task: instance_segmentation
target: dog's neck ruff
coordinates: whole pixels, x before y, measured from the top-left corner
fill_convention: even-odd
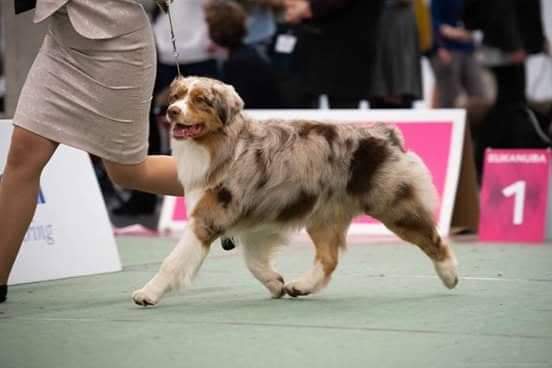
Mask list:
[[[184,186],[186,192],[190,191],[199,186],[203,186],[206,181],[206,177],[209,170],[211,159],[209,152],[207,148],[191,139],[183,140],[173,140],[171,145],[174,152],[174,155],[177,160],[177,169],[179,179]]]

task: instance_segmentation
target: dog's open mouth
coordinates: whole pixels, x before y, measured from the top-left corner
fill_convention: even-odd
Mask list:
[[[188,139],[195,138],[199,136],[204,132],[205,128],[205,124],[201,123],[197,124],[189,125],[180,124],[176,123],[172,130],[172,134],[173,138],[178,140],[181,139]]]

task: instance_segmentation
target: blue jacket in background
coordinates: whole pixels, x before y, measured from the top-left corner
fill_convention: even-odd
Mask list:
[[[431,0],[431,10],[433,27],[435,44],[435,48],[443,48],[451,50],[470,52],[474,50],[474,42],[461,42],[447,39],[442,36],[440,32],[440,27],[444,24],[456,27],[463,26],[464,0]]]

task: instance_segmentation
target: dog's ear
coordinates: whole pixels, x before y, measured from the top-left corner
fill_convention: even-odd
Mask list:
[[[169,87],[168,88],[168,92],[167,96],[170,101],[172,95],[176,94],[179,90],[186,89],[187,87],[188,82],[187,78],[181,77],[176,77],[171,83]]]
[[[170,84],[169,89],[173,89],[184,84],[185,84],[185,79],[182,77],[177,77],[173,79],[173,80]]]
[[[220,120],[223,125],[229,124],[244,107],[244,102],[232,86],[223,84],[213,86],[214,100],[214,107]]]

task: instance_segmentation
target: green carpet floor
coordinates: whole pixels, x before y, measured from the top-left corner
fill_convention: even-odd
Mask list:
[[[145,309],[131,304],[130,293],[140,287],[157,271],[160,262],[176,242],[170,239],[119,238],[118,243],[124,267],[123,272],[11,287],[8,302],[0,305],[0,368],[33,368],[218,367],[222,368],[321,367],[409,367],[448,367],[537,368],[552,367],[552,246],[486,245],[478,243],[454,243],[460,264],[461,279],[458,288],[452,291],[445,289],[435,275],[428,259],[416,247],[390,242],[379,244],[352,245],[344,255],[330,286],[318,295],[296,299],[271,300],[263,286],[250,276],[238,252],[224,253],[218,246],[213,248],[192,288],[182,291],[163,300],[159,306]],[[278,267],[286,279],[291,280],[311,266],[313,249],[306,244],[286,246],[279,258]]]

